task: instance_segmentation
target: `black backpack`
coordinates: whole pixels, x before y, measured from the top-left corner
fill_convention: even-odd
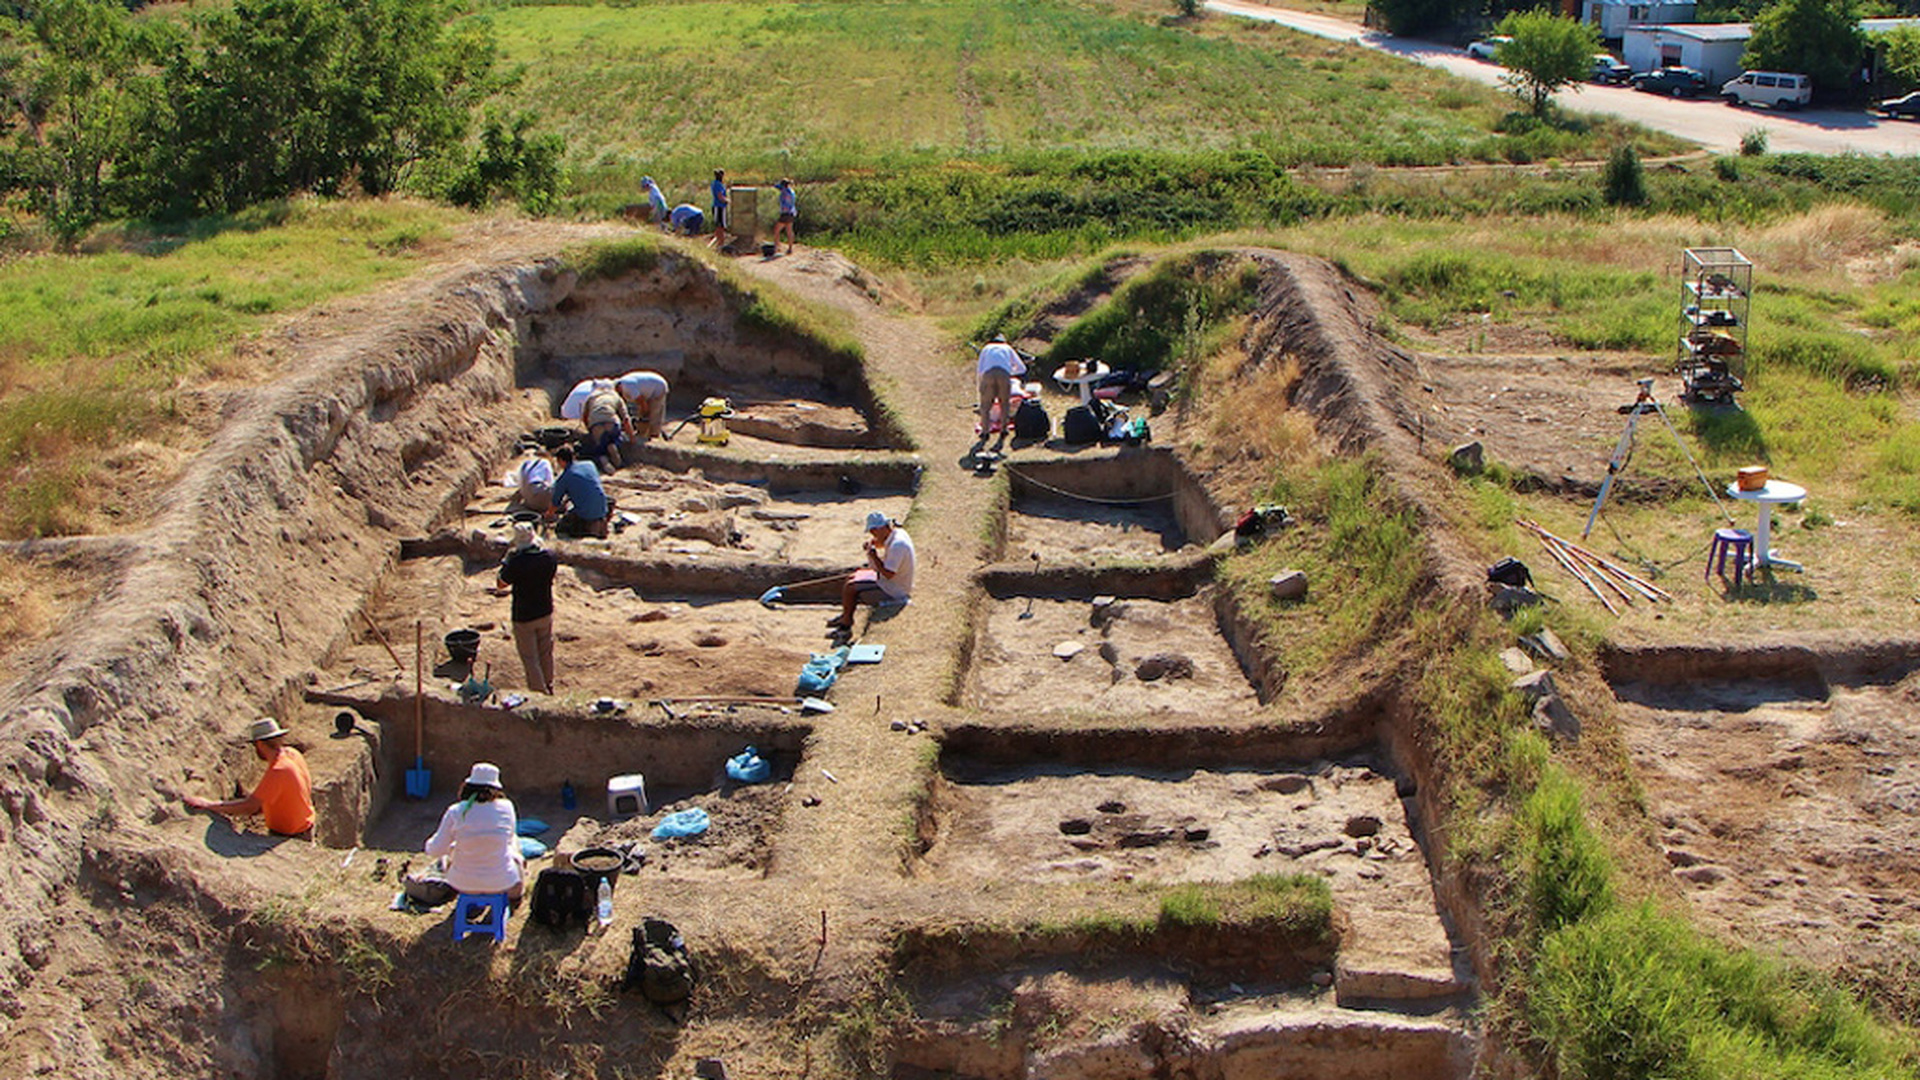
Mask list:
[[[555,930],[564,930],[569,924],[577,922],[584,928],[590,915],[589,902],[585,879],[581,873],[571,868],[548,868],[541,871],[534,885],[529,912],[531,920]]]
[[[1051,429],[1051,422],[1043,404],[1037,399],[1026,399],[1015,412],[1013,419],[1013,430],[1016,437],[1023,440],[1044,440],[1049,436]]]
[[[1078,445],[1101,442],[1104,434],[1104,427],[1099,416],[1087,405],[1077,405],[1067,410],[1063,417],[1062,428],[1062,438],[1067,444]]]
[[[690,998],[694,984],[694,972],[690,954],[680,934],[674,926],[664,920],[648,917],[632,933],[632,951],[622,990],[639,990],[648,1000],[660,1005],[678,1004]]]

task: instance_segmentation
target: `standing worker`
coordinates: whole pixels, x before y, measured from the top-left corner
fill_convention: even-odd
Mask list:
[[[629,435],[644,441],[664,435],[669,382],[662,375],[648,370],[634,370],[615,380],[615,388],[628,406],[630,417]]]
[[[977,369],[979,401],[979,442],[985,442],[992,425],[992,410],[997,401],[999,412],[999,441],[1004,443],[1011,426],[1011,389],[1013,377],[1025,373],[1025,366],[1017,351],[1008,344],[1005,335],[997,333],[979,353]]]
[[[730,198],[724,169],[715,169],[713,179],[710,185],[711,205],[714,233],[711,243],[717,248],[724,249],[727,243],[727,229],[729,225]]]
[[[511,595],[511,635],[524,668],[528,690],[544,694],[553,694],[555,671],[553,655],[553,585],[558,565],[555,556],[540,545],[533,526],[525,522],[516,522],[508,552],[499,569],[493,595]]]
[[[867,567],[849,574],[842,587],[842,611],[836,619],[829,621],[828,628],[838,633],[851,631],[855,606],[859,604],[903,603],[910,598],[915,573],[916,555],[913,543],[905,529],[894,523],[881,511],[872,511],[864,521],[870,536],[863,544]]]
[[[797,217],[797,198],[789,178],[782,178],[777,183],[778,215],[772,236],[773,243],[777,245],[781,234],[784,230],[787,238],[787,253],[791,255],[794,245],[794,223]]]
[[[261,814],[269,831],[280,836],[307,838],[315,822],[309,770],[300,751],[283,743],[288,731],[273,718],[263,717],[252,722],[245,736],[257,758],[266,763],[266,771],[252,793],[242,798],[218,801],[187,794],[182,801],[190,808],[207,811],[231,817]]]
[[[641,184],[651,209],[653,221],[660,227],[665,229],[670,227],[669,210],[663,194],[652,177],[648,175],[642,177]]]

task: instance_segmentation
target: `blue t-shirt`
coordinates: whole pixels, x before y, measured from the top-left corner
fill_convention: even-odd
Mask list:
[[[778,189],[778,201],[779,213],[787,215],[797,215],[797,198],[793,189],[789,186]]]
[[[671,211],[670,219],[674,228],[683,231],[700,228],[704,223],[704,215],[697,207],[682,203]]]
[[[710,188],[713,207],[717,210],[724,208],[728,205],[729,201],[728,191],[726,183],[720,179],[715,179],[710,183]]]
[[[646,194],[658,220],[667,220],[669,209],[662,193],[656,184],[648,184],[646,188]]]
[[[579,518],[589,521],[605,518],[609,511],[607,498],[596,467],[591,461],[577,461],[562,471],[550,491],[555,505],[565,505]]]

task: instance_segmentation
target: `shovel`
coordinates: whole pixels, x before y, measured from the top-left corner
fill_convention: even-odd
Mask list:
[[[655,704],[661,706],[672,717],[671,706],[677,704],[771,705],[776,706],[799,706],[803,714],[809,715],[831,713],[836,710],[834,705],[819,697],[727,696],[697,696],[656,700]]]
[[[405,791],[408,798],[423,799],[427,797],[431,788],[431,774],[424,763],[423,738],[423,680],[424,662],[423,623],[416,621],[416,690],[414,702],[416,746],[416,757],[413,767],[405,771]]]
[[[761,605],[768,608],[773,608],[775,604],[785,601],[785,593],[787,589],[807,586],[820,585],[846,577],[852,571],[842,571],[831,574],[773,587],[762,593],[758,599]]]

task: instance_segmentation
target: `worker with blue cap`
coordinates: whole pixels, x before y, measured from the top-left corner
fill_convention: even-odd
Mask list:
[[[837,634],[851,633],[854,609],[858,605],[903,604],[909,599],[913,585],[915,569],[915,551],[913,543],[905,529],[892,521],[881,511],[872,511],[866,517],[865,526],[870,536],[863,544],[866,566],[850,574],[842,587],[842,610],[839,616],[828,623],[828,628]]]

